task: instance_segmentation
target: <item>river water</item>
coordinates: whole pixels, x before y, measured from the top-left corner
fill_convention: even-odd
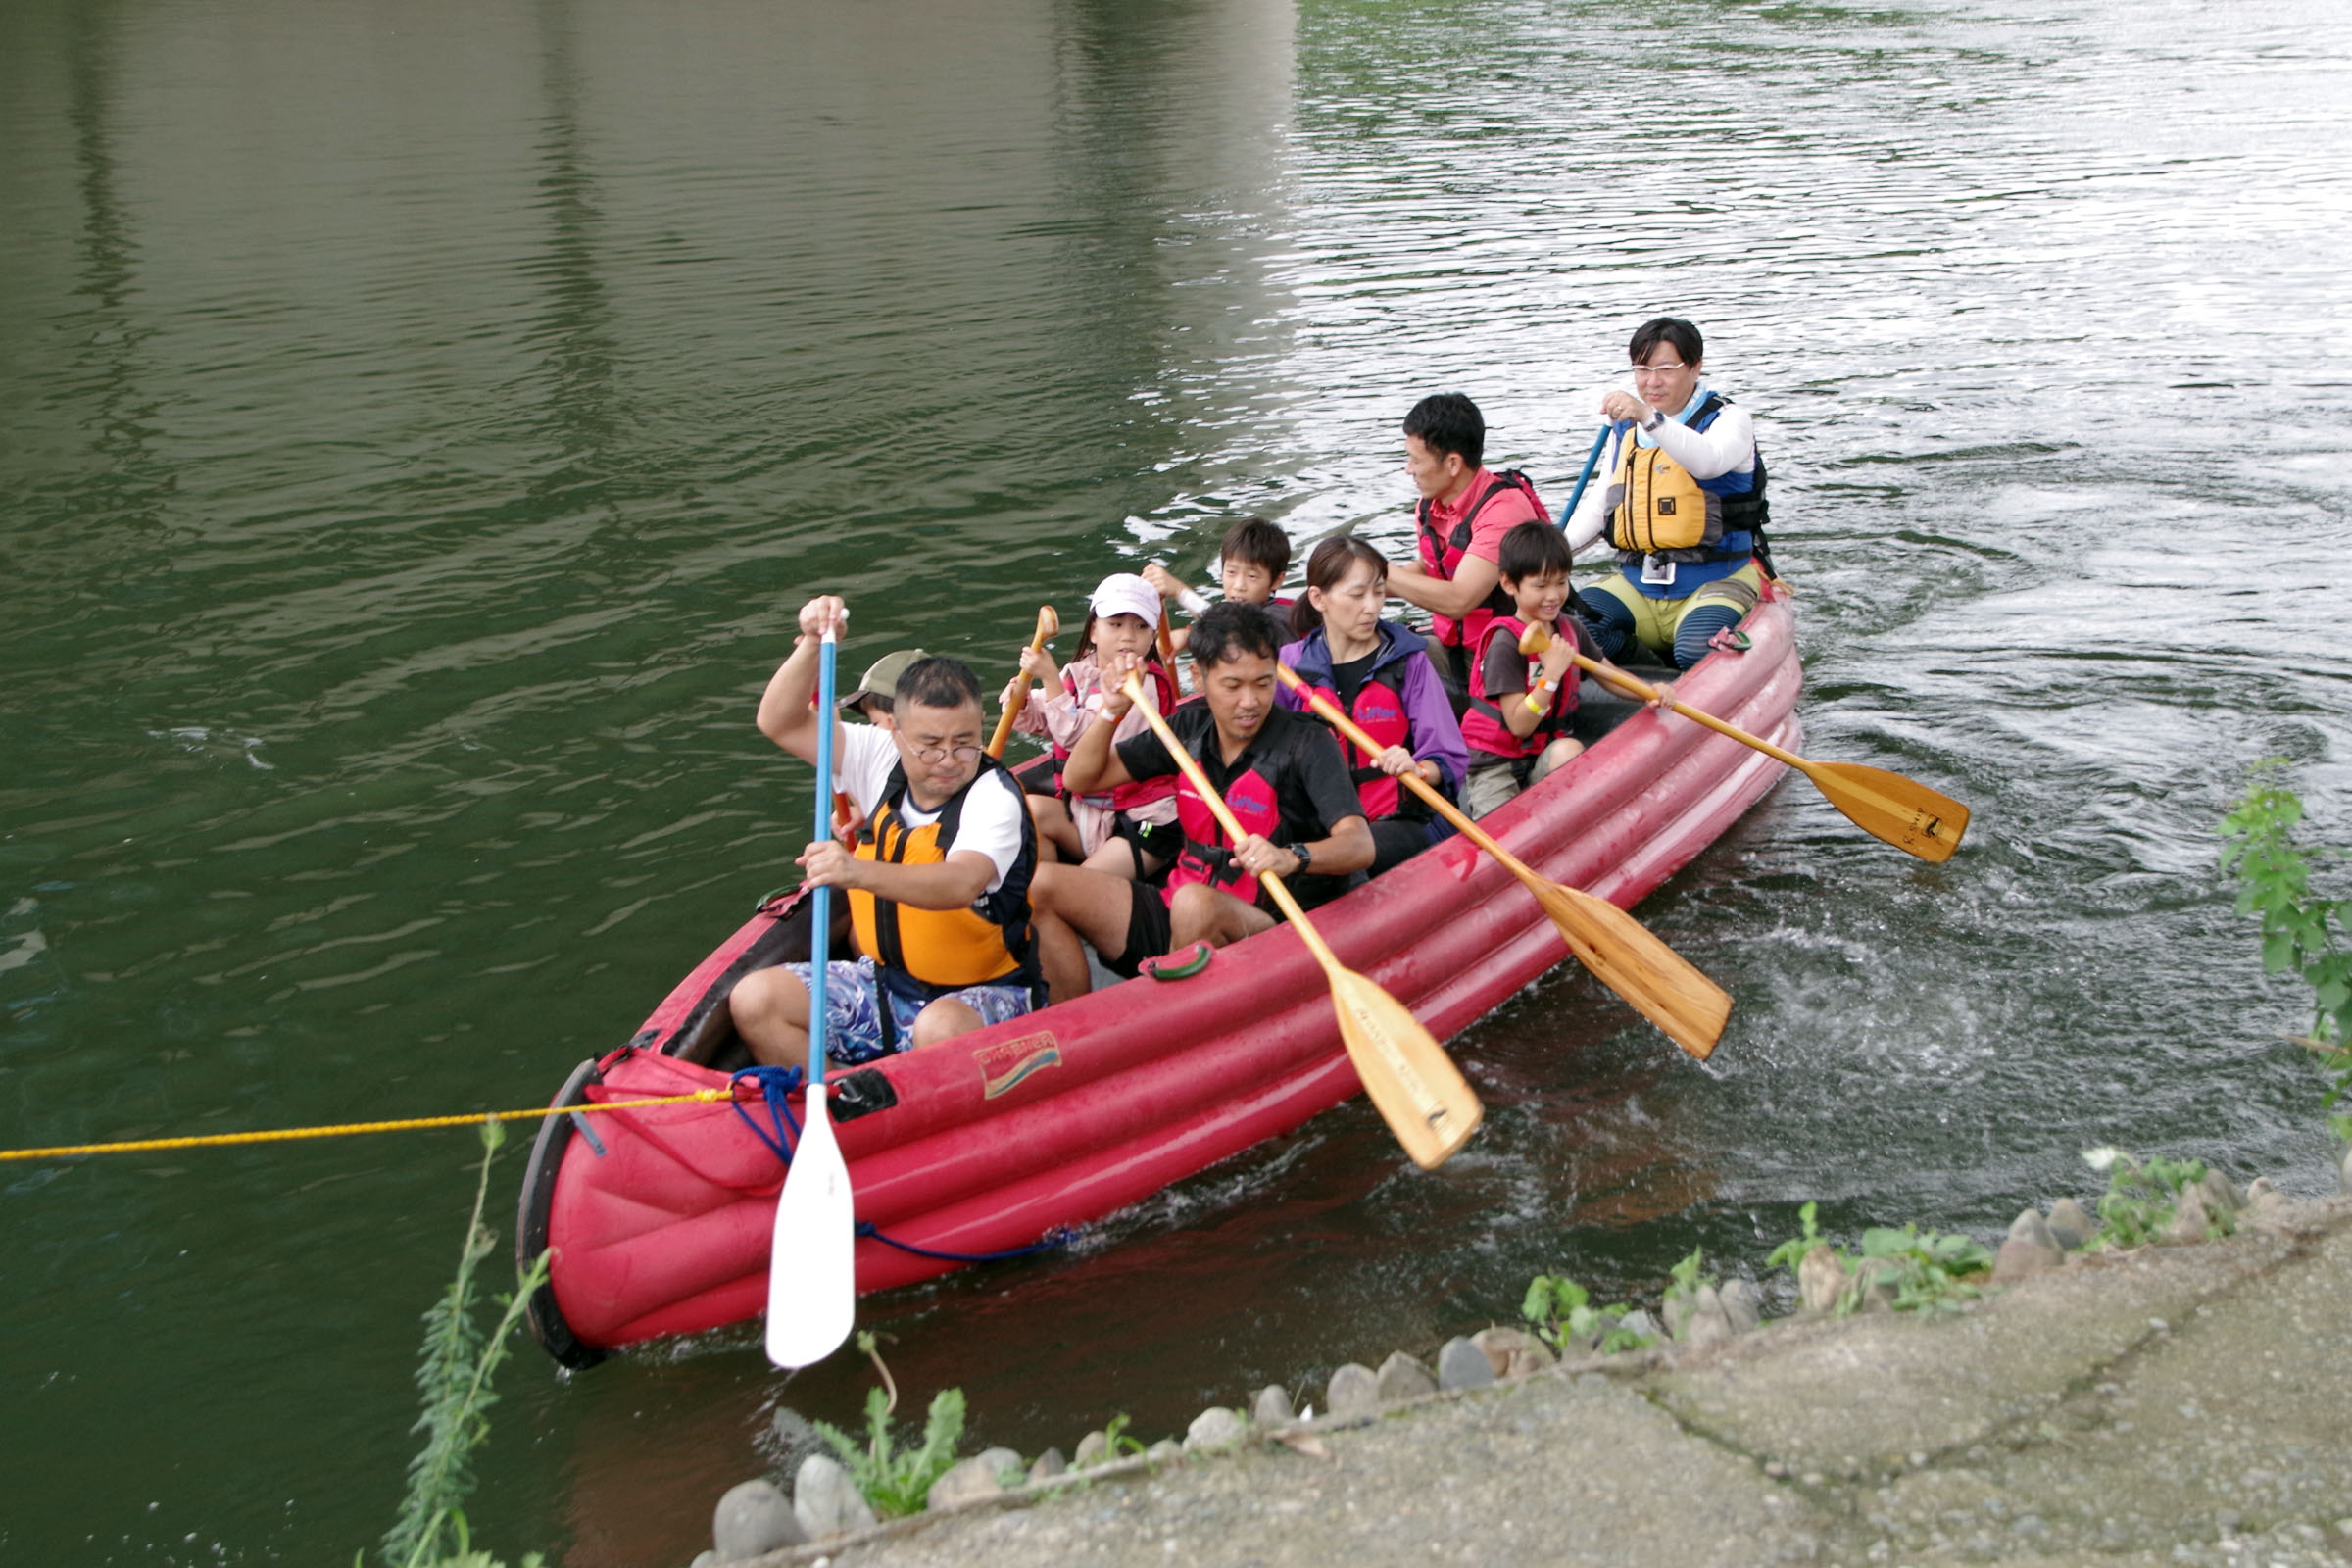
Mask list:
[[[1974,804],[1967,847],[1937,869],[1866,839],[1792,779],[1641,911],[1739,1002],[1713,1063],[1689,1062],[1570,966],[1459,1043],[1490,1122],[1441,1175],[1412,1175],[1360,1102],[1098,1229],[1074,1251],[865,1304],[912,1396],[960,1383],[980,1436],[1035,1452],[1126,1410],[1152,1437],[1208,1403],[1513,1314],[1527,1276],[1547,1268],[1640,1295],[1694,1245],[1752,1271],[1811,1197],[1835,1231],[1906,1218],[1991,1235],[2028,1197],[2085,1186],[2077,1151],[2103,1142],[2318,1176],[2315,1078],[2274,1036],[2304,1021],[2216,877],[2213,825],[2258,759],[2285,756],[2322,822],[2345,830],[2348,658],[2329,577],[2352,543],[2345,144],[2352,62],[2332,5],[2104,0],[1597,4],[1185,0],[701,4],[30,0],[0,10],[0,1134],[7,1147],[527,1105],[635,1022],[787,870],[808,786],[750,724],[800,600],[827,588],[856,607],[849,665],[912,641],[1003,667],[1036,610],[1147,554],[1200,569],[1232,515],[1405,540],[1396,421],[1425,390],[1468,390],[1489,413],[1492,453],[1563,495],[1593,422],[1570,392],[1613,371],[1634,323],[1667,310],[1702,322],[1712,379],[1759,413],[1806,659],[1810,752],[1896,768]],[[476,1144],[465,1131],[0,1168],[0,1559],[32,1563],[341,1562],[387,1524],[410,1451],[416,1322],[454,1262]],[[786,1385],[738,1332],[657,1348],[564,1380],[527,1345],[508,1367],[473,1515],[478,1541],[589,1568],[685,1561],[777,1403],[846,1419],[868,1379],[847,1356]],[[493,1183],[503,1227],[520,1153]]]

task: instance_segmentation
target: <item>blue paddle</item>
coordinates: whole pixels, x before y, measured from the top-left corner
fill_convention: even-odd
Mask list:
[[[1570,498],[1558,516],[1558,526],[1565,533],[1593,472],[1612,427],[1610,423],[1604,422],[1595,436],[1578,480]]]
[[[765,1345],[771,1363],[796,1369],[822,1359],[848,1339],[855,1321],[855,1211],[847,1170],[834,1136],[825,1101],[826,1015],[830,924],[830,887],[818,886],[811,895],[808,1074],[802,1132],[779,1196],[772,1241]],[[814,836],[820,841],[831,836],[830,807],[838,718],[836,712],[837,631],[828,625],[821,640]]]

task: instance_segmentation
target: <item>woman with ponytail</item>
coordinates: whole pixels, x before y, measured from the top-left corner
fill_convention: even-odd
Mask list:
[[[1380,616],[1387,597],[1388,564],[1377,549],[1345,533],[1317,544],[1306,564],[1306,590],[1291,611],[1296,641],[1281,649],[1280,660],[1383,746],[1369,755],[1343,736],[1338,736],[1373,831],[1376,855],[1371,873],[1376,875],[1450,834],[1452,830],[1398,780],[1409,769],[1452,799],[1457,796],[1467,771],[1469,752],[1421,634]],[[1309,711],[1305,695],[1286,686],[1278,691],[1284,706]]]

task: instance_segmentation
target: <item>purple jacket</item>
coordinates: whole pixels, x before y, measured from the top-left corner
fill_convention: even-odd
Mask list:
[[[1378,642],[1370,673],[1397,683],[1410,726],[1410,749],[1417,760],[1437,761],[1448,786],[1458,792],[1468,772],[1468,750],[1448,699],[1428,657],[1421,634],[1400,623],[1384,620],[1378,625]],[[1301,641],[1284,645],[1278,659],[1310,684],[1333,686],[1332,660],[1325,630],[1318,628]],[[1287,708],[1303,711],[1308,708],[1302,695],[1286,686],[1278,687],[1278,698]]]

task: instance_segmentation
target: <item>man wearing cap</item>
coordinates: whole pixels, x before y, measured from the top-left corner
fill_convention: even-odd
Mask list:
[[[978,677],[956,659],[921,658],[908,661],[891,689],[890,725],[848,725],[824,714],[836,726],[834,789],[847,793],[871,825],[855,850],[830,837],[808,844],[797,861],[807,870],[804,885],[843,888],[862,957],[835,961],[828,972],[826,1035],[830,1059],[848,1065],[962,1034],[1030,1010],[1044,1000],[1026,894],[1037,863],[1036,838],[1017,783],[984,751]],[[841,599],[823,595],[802,608],[795,650],[773,674],[758,710],[759,728],[781,748],[813,763],[820,734],[813,707],[822,632],[848,619]],[[728,997],[732,1022],[757,1060],[766,1065],[805,1065],[808,1039],[808,964],[759,969],[741,978]]]

